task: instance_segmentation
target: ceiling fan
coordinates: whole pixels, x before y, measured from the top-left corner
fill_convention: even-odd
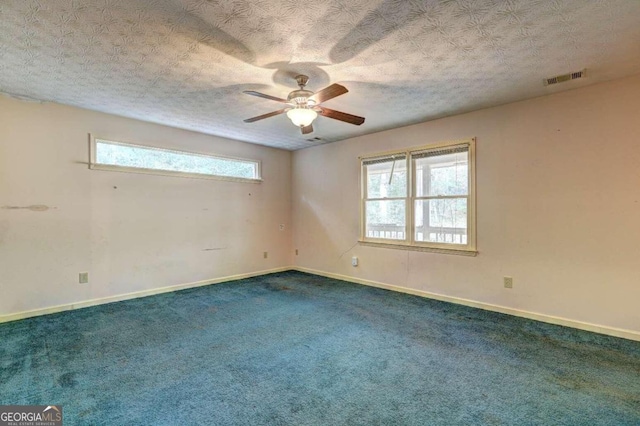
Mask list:
[[[287,107],[279,110],[244,120],[244,122],[249,123],[281,114],[286,113],[288,117],[295,125],[300,127],[303,135],[313,132],[313,128],[312,123],[319,114],[323,116],[356,125],[360,125],[365,122],[365,118],[338,111],[321,106],[319,104],[348,92],[344,86],[337,84],[333,84],[315,93],[304,89],[309,79],[307,75],[298,75],[295,78],[300,88],[289,93],[287,99],[278,98],[273,96],[253,91],[244,91],[243,93],[250,95],[272,100],[289,105]]]

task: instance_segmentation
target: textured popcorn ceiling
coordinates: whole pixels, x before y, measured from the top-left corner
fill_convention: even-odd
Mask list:
[[[0,5],[0,91],[42,100],[52,101],[286,149],[296,149],[462,112],[565,90],[640,72],[640,0],[335,0],[329,1],[259,0],[1,0]],[[305,136],[282,115],[247,125],[241,120],[282,108],[279,103],[242,94],[242,90],[256,90],[283,98],[296,87],[292,76],[303,72],[311,77],[308,88],[316,91],[332,83],[343,83],[351,92],[323,104],[330,108],[366,117],[366,123],[359,127],[321,117],[314,122],[315,133]],[[542,85],[543,78],[578,70],[588,68],[588,78],[548,87]],[[307,138],[320,137],[323,141],[307,142]]]

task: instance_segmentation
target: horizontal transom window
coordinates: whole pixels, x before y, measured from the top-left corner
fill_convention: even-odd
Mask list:
[[[260,181],[260,161],[230,158],[213,155],[166,149],[112,141],[91,137],[90,168],[94,169],[109,170],[188,177],[253,181]]]
[[[430,249],[475,252],[475,139],[440,144],[361,158],[362,194],[361,206],[362,212],[361,241],[366,242],[424,249]]]

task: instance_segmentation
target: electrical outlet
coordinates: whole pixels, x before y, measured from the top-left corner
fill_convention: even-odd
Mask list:
[[[80,273],[79,274],[79,282],[80,284],[84,284],[88,283],[89,277],[89,276],[88,272],[82,272]]]
[[[352,259],[351,263],[353,267],[357,267],[358,265],[358,258],[357,256],[353,256]]]
[[[268,258],[268,252],[265,251],[263,254],[263,258],[266,259]]]
[[[503,279],[504,284],[504,288],[509,288],[510,290],[513,286],[513,279],[514,278],[505,276]]]
[[[300,253],[298,253],[298,249],[295,249],[295,254],[296,256]]]

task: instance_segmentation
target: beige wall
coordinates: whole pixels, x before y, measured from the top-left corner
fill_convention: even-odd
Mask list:
[[[527,311],[610,327],[640,331],[640,95],[640,76],[629,78],[361,137],[295,152],[293,158],[293,187],[294,249],[300,249],[294,261],[301,267]],[[477,137],[478,257],[470,257],[357,246],[359,224],[359,155],[473,136]],[[514,289],[503,288],[502,276],[514,277]],[[351,256],[359,256],[360,267],[350,266]]]
[[[0,315],[210,279],[291,265],[290,152],[230,140],[55,104],[35,104],[0,97]],[[262,160],[264,183],[256,184],[88,170],[88,132],[103,137],[152,145]],[[77,284],[80,271],[90,272],[90,284]],[[34,205],[46,205],[49,210],[35,211],[23,208]],[[279,231],[279,224],[285,224],[285,231]],[[263,258],[263,251],[269,251],[268,259]]]
[[[603,84],[298,151],[293,154],[283,151],[54,104],[33,104],[0,97],[0,315],[101,298],[291,265],[522,310],[640,332],[640,224],[640,75]],[[477,136],[478,228],[478,258],[357,246],[359,223],[358,155],[473,136]],[[265,183],[252,184],[87,170],[88,132],[113,139],[262,160]],[[77,284],[78,272],[90,272],[90,284]],[[514,276],[514,289],[503,289],[502,276]],[[44,212],[18,208],[34,205],[49,206]],[[360,257],[360,267],[349,266],[353,255]],[[300,255],[289,256],[296,247]]]

